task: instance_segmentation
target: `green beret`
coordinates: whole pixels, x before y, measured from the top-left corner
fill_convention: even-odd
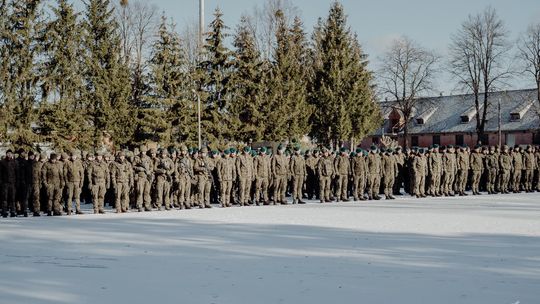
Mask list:
[[[244,152],[250,152],[251,150],[252,149],[248,146],[245,146],[243,149]]]
[[[372,144],[371,149],[373,151],[377,150],[377,148],[374,144],[373,146]]]
[[[361,153],[362,151],[362,149],[361,148],[357,148],[355,152],[357,153]]]

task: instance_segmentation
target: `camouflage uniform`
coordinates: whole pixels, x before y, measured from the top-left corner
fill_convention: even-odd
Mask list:
[[[26,152],[21,152],[21,153],[18,159],[18,175],[17,173],[18,178],[17,187],[17,199],[19,207],[21,212],[25,217],[28,216],[27,209],[28,211],[28,201],[30,196],[31,176],[32,174],[31,161],[28,160]]]
[[[456,181],[456,191],[460,196],[464,196],[468,195],[465,192],[468,177],[469,167],[470,167],[469,162],[469,156],[465,148],[461,148],[457,153],[456,166],[457,166]]]
[[[500,187],[500,191],[503,193],[509,193],[510,173],[511,173],[512,165],[512,161],[513,159],[511,155],[509,154],[507,146],[505,146],[502,153],[501,153],[499,157],[500,181],[501,179]]]
[[[280,203],[283,204],[287,204],[285,196],[286,194],[287,182],[287,178],[289,169],[288,162],[288,158],[283,154],[283,150],[279,149],[278,154],[274,155],[271,162],[271,168],[274,184],[274,192],[273,194],[274,204]]]
[[[3,191],[2,192],[2,216],[7,217],[9,208],[11,210],[11,215],[12,217],[16,216],[16,187],[18,179],[18,166],[17,161],[13,159],[11,151],[8,151],[6,157],[0,161],[0,181],[2,184]]]
[[[456,169],[456,155],[452,146],[447,147],[446,152],[443,157],[443,176],[441,188],[441,192],[446,196],[454,196],[453,189],[453,184],[455,179]]]
[[[439,196],[442,194],[441,187],[441,179],[443,163],[443,158],[439,152],[437,146],[434,146],[427,157],[427,160],[429,175],[428,194],[434,196]]]
[[[348,181],[350,173],[350,160],[348,154],[346,150],[342,149],[341,151],[341,155],[337,156],[334,161],[334,165],[335,167],[334,171],[337,178],[336,181],[336,187],[335,192],[338,203],[341,200],[348,201]]]
[[[163,149],[161,153],[161,157],[158,161],[154,171],[156,178],[156,206],[159,210],[164,204],[165,210],[170,210],[171,206],[170,201],[170,194],[172,178],[174,173],[175,167],[173,161],[169,157],[167,149]]]
[[[65,178],[66,186],[66,208],[68,215],[72,213],[72,203],[75,199],[76,214],[81,214],[80,205],[80,198],[83,184],[84,180],[84,168],[82,162],[78,159],[76,154],[72,153],[72,159],[65,162],[63,168],[63,173]]]
[[[31,195],[32,199],[33,209],[34,216],[40,216],[41,204],[41,187],[43,183],[41,177],[41,173],[43,165],[47,160],[46,154],[42,154],[38,160],[37,156],[31,165],[32,169],[32,178]]]
[[[212,184],[211,175],[212,168],[212,164],[210,160],[207,156],[208,151],[207,148],[203,148],[199,157],[194,161],[194,165],[193,169],[196,176],[197,182],[197,189],[198,203],[200,208],[210,208],[210,192]]]
[[[290,163],[290,174],[292,177],[293,186],[292,193],[293,204],[298,203],[303,204],[302,198],[303,192],[303,186],[306,179],[307,178],[306,165],[304,157],[300,155],[300,151],[298,149],[291,158]]]
[[[361,150],[357,150],[355,156],[351,160],[351,170],[353,178],[353,197],[355,201],[361,200],[365,200],[364,194],[365,190],[366,180],[366,160]]]
[[[220,159],[216,166],[218,174],[218,178],[221,186],[220,191],[221,189],[221,207],[231,207],[231,192],[233,183],[236,179],[236,162],[234,158],[230,158],[230,150],[226,150],[224,153],[224,157]]]
[[[306,172],[307,176],[306,183],[306,191],[308,200],[318,196],[318,192],[317,169],[318,157],[314,156],[313,153],[309,152],[305,160],[306,166]]]
[[[321,203],[327,202],[331,201],[330,193],[331,193],[330,185],[331,181],[334,176],[334,168],[333,161],[329,155],[328,150],[323,152],[324,155],[319,160],[317,167],[320,193],[319,196]]]
[[[178,158],[176,162],[176,177],[177,175],[179,189],[178,190],[178,201],[180,205],[180,208],[185,209],[183,208],[190,209],[191,207],[191,190],[192,182],[194,179],[193,166],[193,162],[187,153],[187,147],[183,146],[181,149],[181,154]]]
[[[479,185],[481,176],[483,169],[483,160],[484,156],[480,151],[480,149],[478,146],[472,154],[471,152],[470,158],[470,162],[469,160],[471,171],[472,171],[471,182],[472,193],[475,195],[479,195],[480,194],[479,189]]]
[[[129,191],[132,187],[134,183],[131,167],[130,163],[126,160],[123,152],[120,152],[117,157],[117,159],[112,165],[110,174],[111,178],[111,182],[115,191],[115,207],[117,213],[123,212],[127,212],[129,209]]]
[[[151,192],[151,186],[153,182],[154,178],[154,164],[151,158],[146,154],[148,150],[144,147],[141,147],[139,156],[135,156],[133,164],[135,187],[136,204],[138,211],[142,211],[144,206],[144,211],[152,211]]]
[[[413,194],[417,197],[426,197],[425,192],[425,179],[427,171],[427,158],[420,150],[415,156],[412,163],[412,168],[414,177]]]
[[[486,185],[488,194],[495,194],[496,192],[496,185],[498,170],[499,165],[498,158],[495,154],[495,150],[494,147],[490,147],[490,149],[489,154],[485,156],[485,167],[487,171],[487,181]]]
[[[368,180],[368,189],[367,191],[369,200],[374,199],[379,200],[380,198],[379,194],[380,184],[380,176],[382,172],[381,169],[381,156],[377,153],[376,148],[372,147],[371,151],[367,157],[367,161],[366,162],[367,166]]]
[[[109,168],[106,162],[102,158],[102,154],[96,155],[96,160],[92,161],[88,166],[87,175],[92,194],[92,198],[94,213],[104,213],[104,202],[106,190],[110,187],[110,179]]]
[[[532,146],[528,146],[527,150],[524,152],[523,157],[523,166],[524,172],[523,170],[524,176],[523,178],[524,182],[524,190],[527,192],[532,192],[533,190],[533,184],[534,172],[536,169],[536,161],[534,153],[532,149]]]
[[[263,205],[268,203],[269,179],[271,175],[271,161],[270,157],[266,153],[266,148],[254,159],[254,171],[256,182],[255,201],[258,205],[259,200],[262,200]]]
[[[514,148],[513,156],[513,162],[512,183],[512,190],[516,193],[520,192],[521,190],[521,180],[523,165],[523,157],[519,147]]]
[[[238,178],[239,186],[239,201],[241,206],[248,205],[250,204],[250,200],[251,186],[253,179],[253,170],[254,172],[253,163],[253,158],[249,155],[250,150],[247,146],[244,150],[244,153],[236,158],[236,173]]]
[[[61,207],[62,191],[64,187],[65,180],[63,174],[63,164],[57,160],[57,156],[53,154],[50,161],[44,164],[42,168],[42,181],[47,191],[47,212],[49,216],[54,210],[54,215],[61,215],[62,205]]]
[[[393,195],[393,187],[398,170],[396,160],[394,156],[391,151],[387,151],[382,157],[382,163],[381,161],[384,185],[384,192],[386,199],[396,199]]]

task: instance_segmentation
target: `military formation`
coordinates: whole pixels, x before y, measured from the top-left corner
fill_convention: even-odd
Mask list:
[[[432,146],[428,148],[413,147],[412,149],[372,147],[368,150],[356,149],[352,152],[345,148],[334,151],[324,148],[302,151],[300,146],[287,147],[281,144],[274,151],[269,147],[252,148],[246,145],[240,149],[230,148],[220,151],[211,151],[204,147],[200,150],[183,145],[178,149],[147,149],[144,145],[131,151],[120,151],[113,155],[106,153],[81,153],[77,152],[46,155],[20,150],[15,153],[9,149],[0,161],[1,213],[3,217],[32,214],[37,217],[44,213],[50,216],[82,214],[81,203],[93,205],[93,213],[104,214],[106,204],[118,212],[203,208],[211,208],[213,204],[220,207],[289,204],[287,197],[291,197],[293,204],[304,204],[306,199],[316,199],[321,202],[378,200],[382,198],[393,199],[403,191],[417,198],[464,195],[469,192],[476,196],[484,192],[491,194],[540,191],[540,147],[476,146],[472,150],[466,146]]]

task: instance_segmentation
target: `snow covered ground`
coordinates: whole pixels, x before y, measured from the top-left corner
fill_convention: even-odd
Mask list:
[[[540,193],[510,195],[416,199],[405,197],[392,201],[253,207],[140,213],[5,219],[0,219],[0,303],[228,303],[232,304],[289,303],[379,303],[384,304],[401,303],[466,303],[483,304],[540,303]]]

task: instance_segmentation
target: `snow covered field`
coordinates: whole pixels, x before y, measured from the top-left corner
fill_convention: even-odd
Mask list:
[[[436,303],[513,304],[540,303],[540,194],[416,199],[405,197],[392,201],[253,207],[141,213],[6,219],[0,219],[0,303],[217,303],[243,304],[278,303],[379,303],[383,304]]]

